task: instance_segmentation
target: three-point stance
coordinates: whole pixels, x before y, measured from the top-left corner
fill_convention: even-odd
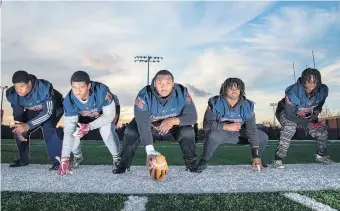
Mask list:
[[[246,143],[250,143],[252,155],[252,163],[253,167],[257,167],[259,171],[263,169],[261,157],[264,151],[268,141],[268,136],[264,132],[257,129],[254,111],[254,103],[245,97],[245,86],[242,80],[238,78],[227,78],[220,88],[220,94],[209,99],[207,109],[205,113],[203,127],[206,137],[203,146],[203,155],[197,166],[199,172],[200,172],[207,168],[208,161],[212,156],[218,145],[222,143],[238,144]],[[245,128],[241,126],[245,124]]]
[[[87,73],[83,71],[77,71],[72,75],[71,80],[72,89],[67,95],[63,103],[65,112],[64,137],[61,156],[61,164],[58,173],[60,175],[64,175],[71,171],[71,167],[69,162],[71,150],[74,156],[72,167],[76,168],[84,160],[80,149],[80,139],[91,130],[98,129],[105,144],[108,148],[113,158],[113,163],[117,162],[119,150],[119,138],[115,131],[116,126],[114,122],[116,111],[116,106],[114,102],[114,97],[107,86],[101,83],[92,81]]]
[[[120,155],[121,159],[112,172],[116,174],[123,173],[130,167],[136,148],[141,140],[145,147],[148,161],[154,156],[161,154],[153,148],[153,134],[158,134],[162,135],[171,134],[177,140],[184,155],[184,160],[187,170],[192,172],[196,170],[195,137],[193,127],[197,120],[197,114],[196,109],[191,97],[188,92],[187,88],[179,84],[174,83],[174,77],[168,70],[160,70],[155,76],[151,85],[144,87],[138,94],[135,101],[134,111],[135,117],[128,125],[125,131],[122,151]]]
[[[36,76],[29,74],[25,71],[20,70],[15,72],[12,78],[13,86],[6,91],[7,98],[13,109],[13,114],[15,122],[14,129],[15,138],[19,152],[19,159],[9,166],[12,167],[17,167],[29,165],[29,156],[30,134],[41,127],[43,133],[44,139],[49,157],[53,164],[50,170],[57,170],[59,166],[59,162],[55,157],[60,156],[62,141],[57,132],[56,126],[63,114],[63,108],[62,104],[63,96],[57,91],[53,87],[51,83],[45,80],[36,78]]]

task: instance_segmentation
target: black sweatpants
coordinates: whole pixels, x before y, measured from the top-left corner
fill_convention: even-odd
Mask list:
[[[170,132],[173,137],[179,144],[182,152],[184,156],[183,157],[186,166],[196,163],[197,156],[196,155],[196,149],[195,136],[193,127],[191,125],[187,126],[180,126],[176,128]],[[127,126],[124,133],[123,146],[122,150],[120,153],[121,158],[121,162],[127,167],[131,165],[132,161],[134,155],[138,145],[139,145],[140,141],[139,137],[140,137],[135,119],[133,119]],[[157,132],[152,129],[153,136],[157,135]]]

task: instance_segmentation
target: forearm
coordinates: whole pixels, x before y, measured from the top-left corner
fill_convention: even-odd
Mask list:
[[[260,144],[259,142],[257,130],[255,117],[252,118],[247,120],[246,119],[245,125],[246,123],[246,134],[247,136],[252,149],[252,154],[253,158],[259,157],[259,149]]]
[[[138,130],[142,144],[145,146],[149,145],[153,145],[153,139],[151,131],[151,126],[150,115],[148,111],[135,111],[135,118],[137,125]]]
[[[259,143],[257,131],[256,122],[255,118],[251,118],[251,119],[246,120],[245,124],[246,126],[246,134],[249,140],[249,142],[252,147],[253,148],[257,148],[259,147]]]
[[[73,135],[73,134],[76,130],[77,125],[78,121],[78,116],[71,116],[69,117],[65,117],[64,130],[64,135],[62,148],[62,152],[61,154],[62,158],[66,157],[69,158],[70,156],[71,151],[72,151],[75,139],[75,138]]]

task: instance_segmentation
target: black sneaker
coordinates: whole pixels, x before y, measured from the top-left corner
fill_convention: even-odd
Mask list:
[[[200,173],[197,168],[197,163],[196,158],[189,160],[185,160],[186,169],[184,170],[197,173]]]
[[[200,170],[199,172],[196,165],[190,165],[185,167],[187,168],[184,170],[197,173],[200,173]]]
[[[25,163],[22,163],[21,164],[20,159],[16,160],[15,159],[14,163],[10,164],[9,167],[19,167],[26,166],[30,163],[29,162]]]
[[[125,166],[121,160],[117,161],[114,165],[114,169],[112,170],[113,174],[119,174],[127,172],[125,171],[130,171],[130,165],[126,167]]]
[[[206,169],[208,165],[207,164],[208,162],[202,159],[201,159],[197,165],[197,171],[200,172],[201,172]]]
[[[59,166],[60,163],[58,162],[54,163],[49,169],[50,171],[57,170],[58,170]]]
[[[113,174],[118,174],[125,173],[127,169],[128,168],[121,167],[117,167],[117,166],[112,170]]]

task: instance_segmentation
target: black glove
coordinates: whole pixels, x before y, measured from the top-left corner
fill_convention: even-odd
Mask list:
[[[320,112],[321,111],[315,110],[314,110],[312,114],[308,117],[308,120],[311,122],[317,122],[318,120],[318,116]]]

